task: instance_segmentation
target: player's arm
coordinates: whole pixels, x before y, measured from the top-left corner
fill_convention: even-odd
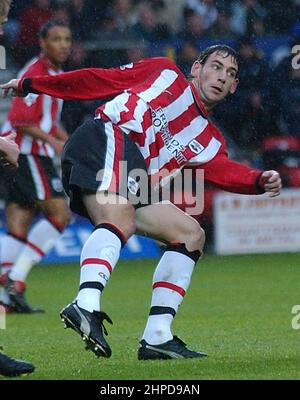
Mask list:
[[[57,153],[61,153],[64,143],[57,139],[53,136],[48,134],[42,129],[40,127],[41,120],[43,116],[43,96],[41,95],[30,94],[25,98],[15,98],[12,103],[9,113],[8,117],[14,129],[24,135],[29,135],[35,139],[40,140],[44,143],[47,143],[52,146]]]
[[[226,191],[244,194],[256,194],[267,193],[270,197],[274,197],[280,195],[281,185],[281,179],[279,173],[276,171],[271,170],[263,172],[249,167],[229,159],[225,153],[220,153],[209,162],[198,167],[204,169],[204,179],[218,187]]]
[[[42,142],[47,143],[54,148],[55,152],[59,154],[62,152],[65,141],[63,141],[55,137],[44,132],[40,127],[36,126],[32,125],[34,126],[18,126],[18,131],[23,134],[29,135],[35,139],[41,140]]]
[[[57,125],[56,134],[55,138],[65,143],[66,142],[68,138],[68,134],[66,130],[61,125]]]
[[[7,96],[8,92],[12,91],[13,95],[20,96],[24,96],[29,93],[34,93],[39,94],[41,93],[66,100],[88,100],[103,99],[118,95],[123,91],[135,85],[143,83],[152,73],[168,68],[179,71],[176,66],[171,60],[162,57],[160,58],[151,58],[142,60],[136,63],[116,68],[105,69],[99,68],[90,68],[73,71],[52,76],[42,76],[26,78],[18,80],[14,79],[6,84],[0,86],[3,90],[3,97]]]

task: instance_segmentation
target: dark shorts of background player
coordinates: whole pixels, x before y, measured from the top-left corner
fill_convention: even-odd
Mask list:
[[[25,208],[34,208],[36,201],[43,200],[47,200],[51,198],[66,198],[62,185],[61,180],[51,158],[37,155],[25,155],[21,154],[18,161],[19,165],[17,172],[4,180],[5,188],[5,200],[6,204],[12,203],[16,203]]]
[[[87,121],[73,132],[66,144],[62,156],[62,178],[63,186],[70,199],[70,206],[71,210],[82,216],[89,217],[82,200],[83,195],[90,194],[95,194],[99,189],[102,182],[99,178],[99,171],[104,171],[107,166],[106,159],[114,154],[114,167],[118,168],[119,161],[127,161],[126,171],[120,174],[118,185],[113,189],[104,190],[104,192],[110,192],[118,194],[126,198],[132,197],[132,191],[129,196],[129,182],[131,171],[135,169],[141,169],[147,173],[147,170],[144,159],[134,142],[124,133],[119,128],[115,127],[118,131],[119,137],[118,142],[115,142],[115,146],[110,147],[108,137],[105,128],[105,124],[102,120],[97,119]],[[134,202],[134,207],[138,208],[145,205],[140,203]],[[120,187],[125,188],[125,192],[118,190]],[[136,195],[139,196],[139,188]]]

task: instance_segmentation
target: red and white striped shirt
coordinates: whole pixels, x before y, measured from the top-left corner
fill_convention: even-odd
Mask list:
[[[12,102],[7,119],[2,128],[2,135],[6,135],[13,131],[17,134],[15,141],[19,146],[21,154],[32,155],[39,155],[53,158],[55,154],[54,150],[49,144],[34,138],[28,134],[24,134],[20,132],[19,127],[34,126],[38,126],[43,132],[56,137],[57,129],[57,124],[59,123],[63,104],[63,101],[56,98],[45,95],[30,94],[24,98],[15,97]],[[42,56],[38,58],[35,58],[25,65],[23,69],[19,72],[19,77],[23,78],[38,75],[55,75],[62,72],[61,70],[55,70],[45,57]]]
[[[88,100],[115,97],[96,110],[96,118],[100,118],[127,133],[139,148],[145,160],[150,176],[164,169],[173,173],[184,166],[191,163],[200,165],[205,171],[205,179],[227,190],[243,193],[257,193],[258,189],[255,184],[261,172],[229,160],[227,155],[225,141],[221,133],[207,118],[208,113],[203,105],[193,84],[189,83],[175,64],[167,58],[149,58],[134,64],[129,64],[118,68],[104,69],[96,68],[84,69],[65,73],[55,77],[34,77],[31,81],[31,91],[38,93],[44,93],[67,100]]]
[[[192,88],[177,70],[167,68],[159,70],[139,86],[130,89],[108,102],[97,110],[97,116],[118,126],[134,140],[144,157],[150,176],[164,169],[172,172],[180,168],[188,162],[205,163],[216,155],[222,144],[212,133],[208,127],[210,122],[200,113],[194,99]]]

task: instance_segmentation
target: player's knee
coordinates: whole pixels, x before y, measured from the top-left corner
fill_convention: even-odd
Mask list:
[[[53,217],[61,226],[65,227],[70,223],[71,219],[71,212],[67,209],[63,210],[62,210],[54,216]]]
[[[127,204],[121,206],[110,208],[104,212],[100,222],[106,222],[111,223],[117,227],[124,235],[127,239],[134,234],[136,230],[135,215],[135,210],[131,204]]]
[[[8,234],[17,238],[22,241],[26,241],[27,237],[30,227],[26,228],[28,229],[21,227],[8,227],[8,231],[7,232]]]
[[[68,224],[70,223],[71,219],[71,214],[70,210],[66,208],[59,211],[54,214],[52,213],[45,213],[46,218],[60,231],[63,231]]]
[[[134,234],[136,230],[135,213],[135,212],[132,206],[126,210],[126,212],[123,217],[124,218],[120,219],[120,223],[121,229],[124,233],[127,238],[128,238]]]
[[[26,239],[27,236],[30,229],[30,224],[26,224],[19,221],[17,222],[12,224],[12,223],[7,224],[8,232],[12,235],[17,237],[20,238]]]
[[[200,225],[196,222],[194,224],[190,226],[190,231],[187,235],[185,243],[186,247],[189,251],[193,251],[197,250],[202,251],[205,243],[205,232]]]

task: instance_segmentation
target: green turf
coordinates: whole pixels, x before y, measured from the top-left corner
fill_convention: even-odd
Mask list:
[[[111,359],[98,359],[90,352],[84,351],[84,345],[79,336],[69,329],[65,331],[58,315],[59,310],[75,296],[78,285],[79,269],[77,265],[53,265],[35,267],[29,278],[27,298],[33,305],[43,305],[47,312],[39,315],[8,315],[7,320],[7,329],[0,331],[0,341],[10,355],[31,360],[37,367],[36,372],[24,379],[95,379],[99,380],[120,379],[260,379],[300,379],[300,330],[292,330],[292,306],[300,303],[300,256],[296,254],[229,256],[224,257],[208,256],[201,260],[195,270],[189,291],[174,322],[174,332],[188,343],[190,348],[208,351],[209,358],[197,360],[138,361],[136,352],[139,338],[146,322],[151,293],[151,282],[155,261],[122,262],[118,265],[104,294],[103,308],[115,322],[110,328],[108,339],[113,351]]]

